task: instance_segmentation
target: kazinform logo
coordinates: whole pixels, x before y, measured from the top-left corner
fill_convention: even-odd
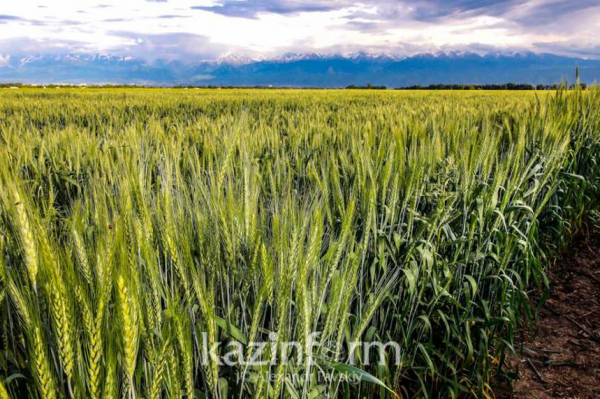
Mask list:
[[[280,365],[290,363],[301,366],[310,366],[315,364],[315,349],[325,347],[317,340],[321,333],[316,332],[311,334],[306,345],[296,341],[281,342],[278,338],[278,334],[273,332],[269,333],[269,342],[251,342],[245,345],[237,341],[231,341],[224,345],[219,342],[210,345],[207,332],[202,332],[202,339],[201,364],[206,365],[215,363],[221,366],[255,366]],[[396,342],[388,342],[384,343],[376,341],[366,342],[358,342],[349,343],[346,359],[341,359],[345,364],[355,365],[355,358],[359,351],[361,355],[361,364],[366,365],[374,364],[385,365],[389,356],[394,356],[394,363],[397,367],[401,362],[401,346]],[[372,356],[376,356],[376,361],[372,362]]]

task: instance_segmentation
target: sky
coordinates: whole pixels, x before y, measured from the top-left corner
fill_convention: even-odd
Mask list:
[[[531,51],[600,59],[600,0],[332,0],[18,0],[4,1],[0,9],[0,65],[11,55],[99,53],[140,58],[191,61],[214,59],[229,53],[234,53],[254,58],[268,58],[288,52],[310,52],[346,54],[360,51],[408,56],[419,53],[441,51],[469,51],[483,53],[498,51]]]

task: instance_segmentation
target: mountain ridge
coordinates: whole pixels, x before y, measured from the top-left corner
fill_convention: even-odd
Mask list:
[[[554,84],[568,79],[573,80],[575,67],[580,67],[581,81],[590,84],[600,79],[600,60],[573,58],[547,53],[516,52],[508,53],[483,53],[446,51],[408,56],[361,52],[346,55],[311,53],[285,53],[277,57],[254,59],[234,53],[228,53],[214,60],[203,60],[191,62],[161,60],[147,61],[129,56],[121,56],[102,54],[14,55],[0,54],[0,82],[15,82],[35,84],[111,84],[161,85],[166,86],[181,85],[323,87],[344,87],[350,85],[384,85],[390,87],[439,84],[500,84],[505,83]]]

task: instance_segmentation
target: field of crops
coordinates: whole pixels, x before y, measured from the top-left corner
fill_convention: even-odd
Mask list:
[[[550,93],[357,91],[92,89],[23,89],[0,91],[0,398],[194,398],[458,397],[491,395],[491,379],[502,377],[504,356],[514,349],[516,328],[535,314],[528,297],[547,286],[544,270],[570,239],[589,210],[596,209],[600,196],[600,90]],[[364,350],[377,343],[385,343],[383,350]]]

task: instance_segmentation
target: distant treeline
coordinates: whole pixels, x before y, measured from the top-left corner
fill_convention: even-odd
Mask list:
[[[505,84],[496,84],[474,85],[439,84],[424,86],[417,85],[399,88],[397,89],[410,90],[556,90],[565,86],[564,84],[542,85],[520,84],[509,83]],[[579,86],[583,89],[587,88],[586,84],[580,84]],[[571,89],[575,88],[575,85],[570,85]]]
[[[365,86],[350,85],[345,88],[348,89],[357,89],[376,90],[386,90],[387,88],[387,86],[378,86],[369,84]]]
[[[185,89],[320,89],[315,87],[288,87],[266,86],[230,86],[208,85],[198,86],[188,85],[166,86],[150,86],[118,84],[90,85],[48,84],[50,85],[14,83],[0,83],[0,88],[89,88],[162,88]],[[396,90],[556,90],[560,88],[565,88],[566,84],[538,85],[506,83],[508,84],[462,85],[464,84],[434,84],[426,86],[416,85],[411,86],[388,88]],[[349,85],[344,89],[365,90],[387,90],[388,86],[367,84],[366,86],[356,85]],[[579,84],[581,89],[587,89],[587,85],[584,83]],[[571,84],[568,89],[574,89],[577,85]]]

